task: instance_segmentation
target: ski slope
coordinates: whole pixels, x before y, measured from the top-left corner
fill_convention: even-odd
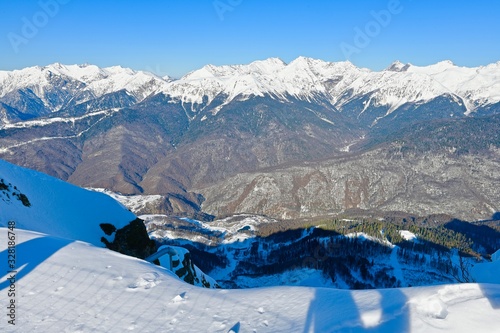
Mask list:
[[[8,325],[5,314],[0,322],[0,331],[8,332],[231,332],[337,332],[494,332],[500,325],[500,284],[467,284],[398,289],[359,291],[301,287],[276,287],[245,290],[217,290],[195,287],[181,281],[167,270],[144,261],[126,256],[82,242],[66,240],[33,232],[16,229],[18,271],[16,285],[16,326]],[[0,284],[0,299],[3,307],[8,300],[6,276],[2,276]],[[6,242],[0,242],[0,257],[6,258]],[[0,262],[1,272],[6,272],[5,259]],[[7,229],[0,227],[0,235],[7,236]]]

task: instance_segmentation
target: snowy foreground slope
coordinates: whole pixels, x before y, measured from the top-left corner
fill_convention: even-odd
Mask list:
[[[68,239],[76,239],[88,242],[98,246],[104,246],[100,239],[105,236],[111,242],[110,237],[105,234],[99,225],[105,222],[113,225],[118,229],[123,228],[137,217],[112,198],[104,194],[86,190],[42,173],[28,169],[0,160],[0,178],[4,186],[0,192],[0,226],[6,227],[9,220],[14,220],[18,228],[40,232]],[[29,204],[25,205],[12,194],[21,193],[28,199]]]
[[[120,252],[143,258],[152,253],[156,250],[156,245],[150,241],[145,229],[142,237],[140,231],[143,222],[137,222],[136,216],[116,200],[105,194],[83,189],[39,172],[20,167],[0,160],[0,227],[8,227],[11,220],[17,228],[39,232],[71,240],[81,240],[95,245],[99,247],[104,247],[103,236],[108,242],[107,247]],[[174,272],[183,277],[192,284],[213,288],[217,286],[217,282],[205,274],[191,261],[189,251],[177,247],[173,252],[173,268],[169,266]],[[111,225],[119,231],[105,233],[106,228],[101,227],[101,224]],[[134,235],[131,241],[121,230],[128,228],[134,231],[126,231]],[[169,255],[158,257],[160,264],[168,263]],[[117,244],[111,244],[119,233]]]
[[[0,331],[7,332],[273,332],[494,332],[500,325],[500,284],[476,284],[446,285],[415,288],[360,291],[350,291],[321,288],[277,287],[246,290],[213,290],[194,287],[181,281],[167,270],[143,261],[77,241],[69,241],[23,230],[16,230],[17,246],[16,325],[8,325],[5,314],[0,322]],[[3,309],[7,301],[7,283],[4,275],[0,283],[0,298]],[[1,258],[6,258],[6,241],[0,243]],[[6,272],[5,259],[0,262],[2,272]],[[7,229],[1,227],[0,234],[7,236]]]

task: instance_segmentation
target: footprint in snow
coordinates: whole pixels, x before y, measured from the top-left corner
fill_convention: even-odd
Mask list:
[[[151,272],[153,273],[146,273],[136,279],[136,281],[128,286],[129,289],[150,289],[154,287],[162,281],[160,280],[159,279],[160,275],[155,272]]]
[[[416,305],[416,311],[424,316],[439,319],[445,319],[448,314],[447,306],[438,296],[434,295],[425,300],[419,301]]]

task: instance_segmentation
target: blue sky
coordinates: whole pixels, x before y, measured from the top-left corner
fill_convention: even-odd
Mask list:
[[[301,55],[331,61],[349,60],[358,66],[379,70],[385,68],[394,60],[424,65],[447,59],[463,66],[480,66],[500,60],[500,2],[492,0],[462,1],[390,0],[355,1],[187,0],[100,1],[88,0],[1,0],[0,5],[0,69],[9,70],[58,62],[66,64],[91,63],[100,66],[120,65],[177,77],[209,63],[217,65],[248,63],[254,60],[278,57],[288,62]]]

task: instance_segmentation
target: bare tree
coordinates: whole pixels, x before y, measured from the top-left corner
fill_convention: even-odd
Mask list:
[[[470,271],[472,267],[472,263],[469,260],[465,259],[460,250],[458,250],[457,253],[459,257],[459,269],[456,273],[452,269],[452,274],[453,278],[457,280],[457,282],[464,283],[472,283],[476,282],[472,275]]]

